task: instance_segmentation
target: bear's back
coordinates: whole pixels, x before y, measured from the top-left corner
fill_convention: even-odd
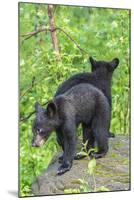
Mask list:
[[[73,87],[79,84],[90,84],[96,87],[102,91],[103,93],[107,98],[110,105],[111,107],[111,74],[109,78],[106,72],[108,71],[105,69],[100,69],[91,73],[88,73],[88,72],[76,74],[72,76],[61,84],[56,92],[55,97],[63,94],[69,90]]]
[[[61,111],[62,110],[63,115],[64,114],[66,114],[71,117],[75,116],[77,123],[81,122],[88,123],[95,114],[97,112],[103,112],[105,106],[107,111],[108,109],[108,105],[107,100],[103,93],[98,89],[92,85],[91,84],[87,84],[83,83],[81,84],[79,84],[73,87],[65,93],[63,95],[59,95],[56,99],[60,99],[58,101],[62,102],[62,105],[59,105]]]

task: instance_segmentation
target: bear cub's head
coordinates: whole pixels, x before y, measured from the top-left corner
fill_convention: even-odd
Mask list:
[[[112,73],[117,67],[119,64],[119,59],[117,58],[115,58],[111,61],[110,62],[106,61],[98,61],[94,59],[91,57],[89,57],[89,60],[91,64],[91,68],[92,72],[99,70],[100,70],[100,69],[105,71],[106,69],[107,71]]]
[[[55,103],[53,102],[48,103],[47,107],[46,109],[42,108],[42,107],[37,101],[35,104],[36,117],[33,123],[33,125],[32,129],[33,135],[32,146],[34,147],[38,147],[42,146],[45,141],[46,143],[46,141],[51,133],[51,132],[55,130],[55,128],[59,125],[59,121],[60,121],[58,116],[57,107]]]

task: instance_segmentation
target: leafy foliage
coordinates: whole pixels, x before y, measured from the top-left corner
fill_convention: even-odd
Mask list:
[[[35,102],[38,101],[43,104],[52,98],[59,84],[73,74],[77,73],[77,72],[90,71],[90,66],[88,62],[88,58],[90,55],[97,59],[112,60],[112,58],[117,57],[120,59],[120,66],[114,73],[112,89],[113,104],[112,113],[112,124],[111,128],[114,133],[129,134],[129,120],[130,116],[129,99],[129,91],[130,87],[129,82],[130,65],[129,60],[129,11],[127,10],[80,7],[63,6],[55,5],[54,8],[54,13],[56,26],[63,29],[89,53],[88,55],[81,52],[71,40],[63,33],[57,30],[58,41],[59,40],[61,60],[57,61],[55,52],[53,50],[50,32],[43,32],[26,40],[21,36],[22,34],[34,31],[43,26],[49,27],[47,8],[47,5],[41,4],[20,3],[19,8],[20,14],[19,18],[20,22],[20,117],[26,116],[33,111]],[[42,148],[37,149],[31,148],[32,132],[32,127],[31,127],[34,116],[33,116],[26,121],[20,123],[20,196],[27,196],[31,195],[31,184],[40,173],[47,168],[48,165],[52,158],[59,148],[56,142],[54,133]],[[34,79],[37,84],[32,83]],[[30,89],[26,92],[29,87]]]

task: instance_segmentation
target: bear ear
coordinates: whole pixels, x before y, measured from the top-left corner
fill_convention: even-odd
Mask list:
[[[91,57],[89,57],[89,60],[92,66],[95,66],[97,62],[96,61],[96,60]]]
[[[38,114],[38,112],[42,112],[42,110],[43,110],[41,106],[37,101],[35,104],[35,110]]]
[[[47,112],[47,114],[49,117],[53,117],[56,113],[57,111],[57,107],[55,103],[54,102],[50,102],[47,106],[47,110],[46,108]]]
[[[91,64],[91,70],[92,72],[96,70],[97,66],[97,61],[91,57],[89,57],[89,60]]]
[[[110,63],[110,64],[112,68],[112,70],[115,70],[119,64],[119,59],[118,58],[114,58]]]

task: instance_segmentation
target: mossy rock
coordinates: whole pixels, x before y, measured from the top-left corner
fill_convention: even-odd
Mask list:
[[[32,185],[32,190],[33,194],[38,195],[45,195],[64,194],[66,190],[70,192],[67,193],[76,193],[81,191],[84,192],[109,191],[130,190],[130,183],[129,152],[129,140],[128,136],[116,136],[116,138],[111,138],[109,141],[109,151],[105,157],[97,160],[97,163],[95,171],[94,176],[87,173],[89,159],[85,158],[81,160],[75,160],[72,167],[70,171],[60,176],[56,176],[56,172],[59,166],[58,159],[59,154],[54,158],[46,171],[36,179],[36,180]],[[78,179],[85,180],[85,185],[79,183]],[[80,140],[78,143],[78,150],[80,147]]]

